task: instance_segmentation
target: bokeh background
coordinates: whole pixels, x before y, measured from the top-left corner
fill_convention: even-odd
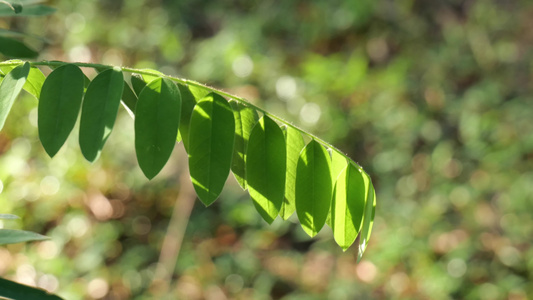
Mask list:
[[[47,3],[59,9],[54,15],[29,19],[0,19],[0,25],[45,37],[48,43],[33,38],[26,41],[42,51],[39,59],[94,62],[157,69],[165,73],[195,80],[235,93],[331,142],[361,164],[374,180],[378,202],[373,234],[363,260],[357,265],[355,246],[344,252],[334,243],[330,228],[323,229],[316,239],[308,239],[295,218],[268,226],[257,214],[247,194],[240,190],[231,176],[221,198],[208,209],[194,199],[187,176],[187,162],[182,146],[178,144],[170,162],[153,181],[145,180],[135,160],[132,119],[121,109],[115,128],[99,160],[92,165],[81,157],[75,131],[55,159],[47,157],[38,140],[36,124],[36,100],[27,95],[17,102],[0,137],[0,212],[20,215],[21,221],[3,221],[3,227],[27,229],[51,236],[49,241],[13,245],[0,249],[0,276],[42,287],[69,299],[513,299],[529,299],[533,293],[533,78],[533,1],[411,0],[250,1],[234,0],[206,1],[105,0],[78,1],[58,0]]]

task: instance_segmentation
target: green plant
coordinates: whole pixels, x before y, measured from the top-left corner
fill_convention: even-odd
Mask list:
[[[188,153],[191,179],[199,199],[207,206],[213,203],[219,195],[231,169],[243,189],[248,189],[256,208],[265,221],[270,223],[279,215],[285,220],[296,211],[304,231],[312,237],[318,233],[325,223],[332,227],[336,241],[345,251],[359,237],[359,259],[365,250],[372,226],[375,207],[375,193],[369,177],[361,167],[337,149],[320,139],[238,97],[190,80],[174,78],[146,68],[142,70],[96,64],[55,62],[27,62],[13,60],[0,63],[3,78],[0,87],[0,130],[3,125],[16,98],[23,89],[39,100],[38,115],[39,136],[46,151],[52,158],[65,142],[75,123],[81,107],[79,142],[83,156],[91,162],[97,159],[112,130],[120,102],[131,114],[135,123],[135,145],[138,162],[147,178],[152,179],[167,162],[176,140],[181,141]],[[100,73],[90,81],[79,68],[95,68]],[[38,67],[49,67],[53,70],[46,79]]]

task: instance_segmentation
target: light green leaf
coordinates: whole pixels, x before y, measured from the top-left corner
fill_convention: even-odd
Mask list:
[[[68,64],[55,69],[46,79],[43,85],[38,106],[38,125],[39,137],[44,148],[50,157],[53,157],[59,150],[65,142],[73,128],[78,117],[82,100],[84,88],[84,75],[80,68],[72,64]]]
[[[27,62],[22,65],[18,66],[9,72],[4,78],[0,85],[0,131],[3,127],[6,119],[13,105],[14,101],[21,91],[25,83],[30,70],[30,64]]]
[[[354,242],[360,230],[362,222],[365,205],[368,193],[369,183],[368,178],[364,176],[361,170],[352,164],[348,164],[340,174],[336,182],[331,208],[331,222],[335,240],[343,250],[347,250]]]
[[[364,172],[364,177],[368,180],[369,184],[368,194],[364,210],[365,208],[363,219],[362,228],[360,233],[358,255],[358,261],[360,261],[368,245],[368,241],[371,235],[375,215],[376,201],[376,197],[375,190],[372,184],[368,175]]]
[[[266,222],[272,223],[278,214],[280,208],[283,201],[284,194],[286,167],[286,148],[284,135],[277,123],[265,115],[259,121],[253,128],[250,135],[246,152],[246,180],[248,189],[251,197],[257,210]]]
[[[178,84],[181,95],[182,102],[181,117],[179,128],[179,132],[178,141],[182,140],[185,150],[188,151],[189,129],[190,121],[193,110],[197,102],[197,100],[186,85]]]
[[[46,78],[39,68],[33,67],[32,67],[27,78],[27,80],[23,88],[25,90],[32,95],[37,99],[39,99],[43,84]]]
[[[30,48],[22,42],[18,40],[11,38],[0,36],[0,52],[4,55],[9,57],[24,58],[34,58],[38,56],[38,52]],[[0,15],[1,17],[1,12]]]
[[[160,77],[164,76],[166,75],[156,70],[150,69],[146,68],[148,69],[142,69],[142,71],[146,71],[152,73],[150,74],[143,74],[141,75],[143,79],[146,83],[149,83],[154,80]]]
[[[19,217],[15,215],[9,214],[0,214],[0,219],[19,219]]]
[[[196,104],[191,117],[189,136],[189,166],[192,182],[199,198],[206,206],[212,204],[219,195],[229,174],[232,156],[235,132],[235,124],[232,110],[228,102],[221,96],[215,93],[211,93]]]
[[[55,295],[50,294],[46,291],[41,289],[32,287],[25,285],[20,284],[15,282],[0,278],[0,298],[6,298],[16,300],[24,300],[28,299],[37,300],[61,300],[63,299]]]
[[[160,172],[168,160],[175,145],[181,113],[181,98],[179,89],[174,82],[166,78],[157,78],[149,83],[142,91],[138,100],[135,112],[136,116],[135,121],[135,146],[138,162],[143,172],[148,179],[151,179]]]
[[[331,165],[332,183],[334,187],[336,185],[335,184],[339,175],[346,167],[348,163],[348,161],[346,157],[337,151],[332,149],[328,149],[328,153],[330,154],[332,164]],[[331,218],[331,208],[330,211],[326,220],[326,224],[330,227],[332,227]]]
[[[210,90],[203,87],[194,85],[192,84],[188,84],[188,87],[190,91],[197,100],[201,99],[208,95],[211,91]]]
[[[231,169],[237,181],[243,189],[247,188],[245,171],[246,151],[249,137],[252,130],[259,118],[257,111],[242,103],[233,100],[229,104],[232,106],[235,120],[235,127],[236,131],[232,164]]]
[[[117,114],[123,90],[124,79],[120,68],[113,68],[104,71],[97,75],[89,85],[84,98],[81,115],[79,141],[82,153],[88,161],[93,162],[99,155],[104,145],[112,130]]]
[[[318,233],[324,224],[330,209],[332,194],[332,183],[330,167],[331,164],[329,155],[323,146],[313,139],[301,152],[297,168],[295,201],[297,214],[303,229],[306,233],[312,237]]]
[[[284,129],[284,133],[287,147],[286,173],[285,196],[279,214],[283,220],[287,220],[296,210],[295,201],[295,189],[298,160],[301,152],[305,145],[303,138],[299,131],[289,126]]]
[[[22,242],[44,240],[49,239],[48,237],[32,232],[20,230],[4,229],[0,229],[0,245],[20,243]]]

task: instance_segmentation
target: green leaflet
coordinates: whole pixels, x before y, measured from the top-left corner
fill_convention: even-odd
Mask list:
[[[9,72],[4,78],[0,85],[0,130],[2,129],[5,123],[6,118],[10,111],[14,101],[21,91],[25,83],[30,70],[30,64],[27,62],[22,65],[18,66]]]
[[[335,184],[339,175],[346,167],[348,163],[348,161],[346,157],[337,151],[332,149],[328,149],[328,153],[330,154],[331,160],[331,165],[332,183],[334,187],[336,185]],[[330,211],[326,220],[326,224],[330,227],[332,228],[331,217],[331,208]]]
[[[243,103],[232,100],[229,104],[232,106],[235,120],[235,138],[233,156],[231,169],[237,181],[243,189],[247,188],[245,171],[246,149],[251,131],[256,124],[259,118],[258,114],[256,110],[247,106]]]
[[[9,214],[0,214],[0,219],[19,219],[19,217],[15,215]]]
[[[117,114],[123,90],[123,86],[124,82],[122,73],[119,68],[113,68],[104,71],[97,75],[89,85],[84,98],[81,115],[79,142],[82,153],[88,161],[93,162],[99,155],[104,145],[112,130]]]
[[[185,150],[188,151],[189,129],[190,121],[193,110],[197,102],[197,97],[196,99],[187,86],[180,84],[178,84],[182,99],[182,103],[181,118],[179,128],[179,132],[178,141],[182,141],[184,146]]]
[[[190,91],[197,100],[201,99],[208,95],[211,91],[210,90],[200,86],[196,86],[192,84],[188,84],[189,89]]]
[[[137,105],[137,100],[138,100],[136,95],[133,91],[131,87],[125,82],[124,81],[123,87],[122,98],[121,96],[123,106],[124,106],[132,118],[134,118],[134,114],[136,103]]]
[[[47,300],[63,300],[59,297],[48,293],[44,290],[36,288],[21,284],[1,278],[0,279],[0,297],[5,298],[17,300],[22,299]]]
[[[299,131],[289,126],[284,128],[284,133],[287,147],[286,166],[285,196],[279,214],[283,220],[287,220],[296,210],[295,201],[295,191],[296,179],[298,160],[301,152],[305,145],[303,138]]]
[[[146,82],[143,80],[141,76],[137,74],[133,74],[130,79],[131,84],[134,91],[137,96],[141,94],[142,89],[146,86]]]
[[[42,86],[46,78],[39,68],[35,67],[31,67],[27,78],[23,88],[25,90],[32,95],[37,99],[39,99]],[[12,70],[16,66],[3,66],[5,67],[0,67],[0,71],[1,70],[7,73]],[[21,63],[22,65],[22,60]]]
[[[152,81],[144,88],[139,96],[135,112],[136,116],[135,121],[135,147],[138,161],[140,167],[147,178],[151,179],[160,172],[168,160],[175,145],[180,121],[181,109],[181,98],[179,89],[174,82],[166,78],[159,78]]]
[[[0,52],[6,56],[10,57],[23,58],[33,58],[37,57],[38,53],[34,50],[30,48],[22,42],[15,39],[0,36]],[[0,15],[1,17],[1,12]]]
[[[192,183],[200,200],[207,206],[213,203],[219,195],[229,174],[232,156],[235,132],[235,124],[232,110],[228,102],[221,96],[215,93],[211,93],[196,104],[191,117],[189,133],[189,166]]]
[[[28,6],[24,6],[24,8],[19,12],[18,13],[13,10],[9,7],[5,6],[0,6],[0,17],[7,16],[39,16],[48,15],[53,13],[57,10],[56,9],[45,5],[32,5]]]
[[[312,237],[316,235],[323,226],[329,212],[332,195],[332,182],[330,168],[331,163],[329,155],[323,146],[313,139],[301,152],[297,168],[295,201],[297,214],[303,229],[306,233]]]
[[[286,163],[286,148],[284,135],[277,123],[265,115],[259,121],[252,129],[248,142],[246,153],[246,180],[249,192],[256,208],[265,221],[271,224],[278,214],[280,208],[283,201],[284,195]]]
[[[73,128],[78,117],[82,100],[84,88],[84,75],[80,68],[72,64],[68,64],[55,69],[48,77],[45,81],[42,87],[40,99],[38,105],[38,125],[39,137],[44,148],[50,157],[53,157],[59,150],[65,142]]]
[[[368,245],[368,241],[371,235],[371,232],[373,225],[375,214],[376,201],[376,197],[375,190],[370,180],[369,176],[365,172],[364,177],[368,179],[369,185],[368,194],[365,205],[362,227],[360,234],[358,253],[358,262],[361,260],[362,256],[366,249]]]
[[[340,174],[337,179],[332,200],[331,211],[331,223],[335,240],[340,247],[345,251],[353,244],[360,230],[369,187],[369,182],[367,177],[363,175],[362,171],[352,164],[348,164]]]
[[[141,75],[145,83],[149,83],[154,80],[162,76],[166,76],[164,74],[156,70],[150,69],[143,69],[141,70],[146,71],[151,73],[153,74],[143,74]]]
[[[0,229],[0,245],[19,243],[29,241],[34,241],[50,239],[48,237],[32,232],[20,230],[4,229]]]

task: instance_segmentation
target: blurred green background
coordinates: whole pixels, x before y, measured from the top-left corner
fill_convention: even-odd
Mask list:
[[[331,142],[361,164],[374,180],[378,202],[373,234],[363,260],[356,265],[356,246],[343,253],[333,240],[330,228],[324,228],[316,239],[308,239],[294,217],[289,223],[276,220],[271,227],[260,219],[246,193],[230,178],[221,198],[208,209],[191,196],[186,157],[180,144],[164,171],[150,182],[145,179],[136,163],[133,140],[133,123],[123,109],[99,161],[91,165],[81,157],[75,132],[54,160],[47,157],[38,140],[36,124],[36,100],[27,95],[18,101],[0,136],[0,212],[18,214],[22,221],[4,221],[3,227],[29,229],[52,237],[49,241],[0,247],[0,276],[42,287],[69,299],[527,299],[533,294],[533,218],[533,1],[382,0],[282,1],[191,1],[119,0],[76,1],[58,0],[48,2],[59,10],[52,16],[29,19],[0,19],[0,27],[17,29],[46,37],[48,45],[32,38],[27,42],[42,50],[39,59],[94,62],[157,69],[167,74],[197,80],[241,96]]]

